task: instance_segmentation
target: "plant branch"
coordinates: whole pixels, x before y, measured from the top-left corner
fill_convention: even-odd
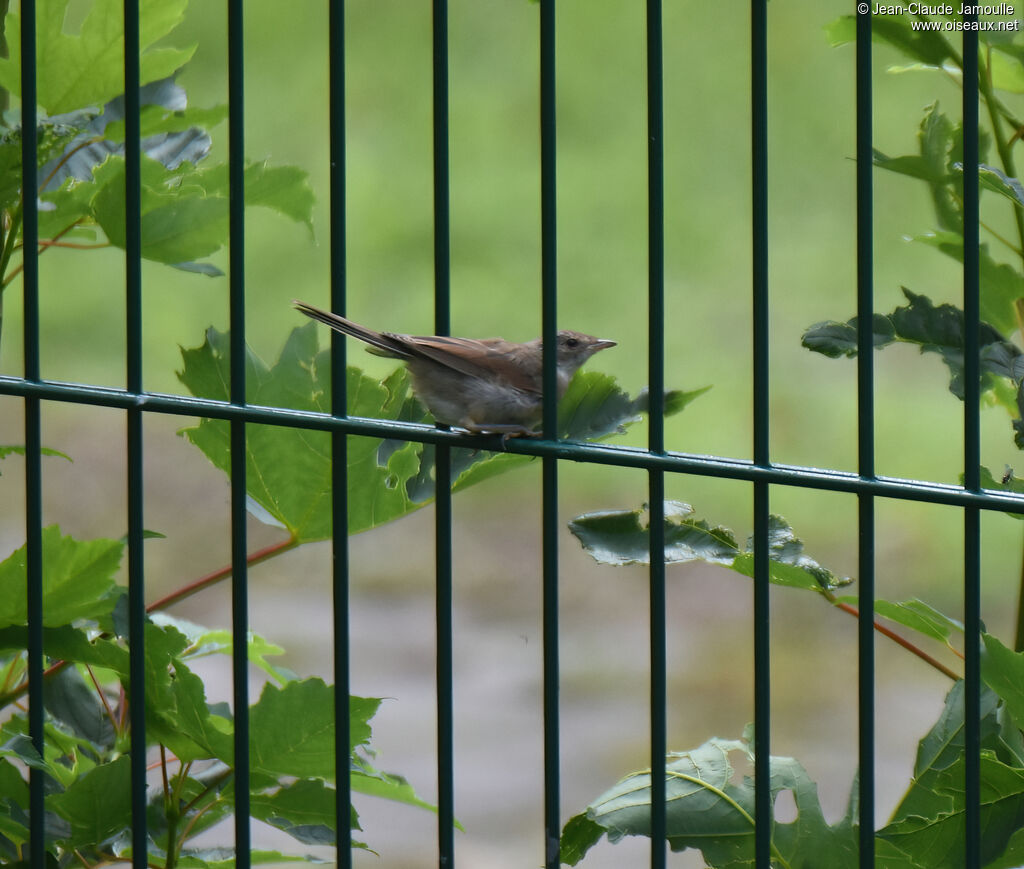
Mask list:
[[[991,74],[991,49],[989,47],[984,67],[979,69],[978,86],[988,111],[994,141],[1005,173],[1008,177],[1016,178],[1016,171],[1012,151],[1003,132],[997,109]],[[1016,204],[1011,204],[1020,244],[1017,252],[1024,260],[1024,213]]]
[[[231,565],[227,565],[186,585],[148,605],[146,611],[150,613],[163,610],[231,576],[233,570]],[[284,541],[264,547],[248,556],[246,560],[247,566],[252,566],[298,546],[299,542],[296,538],[292,537]]]
[[[77,847],[73,852],[75,856],[82,864],[87,869],[92,869],[93,865],[88,861],[80,851]]]
[[[1014,123],[1015,129],[1012,137],[1009,142],[1003,137],[991,75],[991,49],[989,47],[984,71],[979,70],[979,88],[983,96],[988,110],[996,148],[1003,163],[1003,170],[1008,177],[1015,178],[1016,174],[1010,143],[1019,138],[1020,128],[1019,122]],[[1024,554],[1022,554],[1019,595],[1016,625],[1015,647],[1016,651],[1024,651]],[[1018,253],[1024,261],[1024,213],[1018,205],[1012,204],[1013,212],[1021,247]],[[1019,326],[1021,326],[1022,305],[1021,300],[1017,298],[1014,310]]]
[[[181,814],[175,800],[170,792],[165,789],[165,815],[167,822],[166,854],[165,865],[166,869],[174,869],[177,860],[178,844],[177,838],[178,824]],[[161,744],[161,756],[164,779],[166,786],[166,758],[164,746]]]
[[[161,770],[163,788],[165,801],[169,801],[171,797],[170,789],[167,772],[167,758],[165,745],[162,742],[159,746],[159,751],[160,757],[159,766]]]
[[[233,768],[226,768],[223,772],[212,778],[196,796],[183,807],[183,814],[195,809],[202,799],[207,796],[234,774]],[[200,813],[208,808],[208,806],[198,810]]]
[[[107,248],[113,245],[109,242],[100,242],[88,244],[84,243],[64,242],[60,242],[55,239],[41,240],[39,244],[41,252],[51,247],[57,247],[84,250],[89,250]]]
[[[118,718],[112,710],[106,697],[105,693],[97,680],[91,665],[86,664],[85,668],[105,710],[105,713],[115,731],[120,733]]]
[[[74,155],[84,148],[96,143],[102,141],[102,137],[97,136],[85,140],[64,154],[47,177],[40,183],[38,188],[40,192],[47,186],[54,177],[59,169],[63,167],[68,161]]]
[[[17,238],[23,215],[23,206],[20,201],[9,218],[9,224],[6,229],[2,252],[0,252],[0,286],[6,286],[9,281],[6,274],[11,257],[16,246]]]
[[[961,678],[957,673],[949,668],[904,637],[882,624],[877,620],[873,620],[875,630],[892,640],[920,658],[924,661],[956,682]],[[837,601],[833,601],[835,606],[856,618],[860,617],[859,610],[852,605]]]
[[[1022,561],[1020,581],[1020,587],[1017,616],[1015,642],[1014,649],[1018,652],[1024,651],[1024,556],[1022,556]]]
[[[229,565],[204,576],[146,606],[147,613],[163,610],[231,576],[233,568]],[[293,537],[284,541],[264,547],[248,556],[246,560],[247,566],[252,566],[294,548],[301,542]],[[27,678],[16,688],[6,693],[0,694],[0,708],[18,700],[28,692],[28,683]],[[46,669],[43,674],[44,681],[68,666],[71,662],[59,660]],[[108,640],[110,635],[105,633],[99,636]]]
[[[108,242],[91,245],[68,243],[58,243],[59,239],[80,223],[81,217],[67,226],[51,239],[39,240],[39,254],[43,253],[51,247],[71,247],[85,249],[103,248],[113,246]],[[23,269],[23,262],[0,282],[0,290],[11,282]]]

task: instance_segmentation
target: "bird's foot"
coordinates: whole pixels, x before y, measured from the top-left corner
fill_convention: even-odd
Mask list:
[[[466,421],[460,425],[471,433],[480,435],[501,434],[500,442],[503,450],[507,447],[508,439],[516,437],[540,437],[541,433],[519,424],[483,424]]]

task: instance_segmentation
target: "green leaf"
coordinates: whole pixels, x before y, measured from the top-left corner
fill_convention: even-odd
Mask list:
[[[227,243],[229,191],[226,165],[201,170],[185,162],[173,170],[143,154],[141,204],[142,254],[145,258],[171,265],[185,265],[191,270],[200,270],[205,267],[192,261],[214,254]],[[47,197],[73,216],[83,210],[98,224],[113,245],[124,248],[125,242],[124,159],[112,155],[93,171],[94,181],[74,184],[69,188]],[[314,199],[307,174],[294,167],[270,167],[263,162],[246,166],[244,175],[246,203],[268,207],[311,228],[311,214]],[[82,200],[91,193],[86,207]]]
[[[122,8],[120,0],[94,0],[78,34],[65,33],[64,24],[69,0],[51,0],[39,6],[37,13],[37,81],[38,103],[52,115],[92,106],[101,106],[122,92],[124,86]],[[140,5],[141,25],[140,41],[141,59],[141,80],[143,84],[167,77],[185,65],[195,52],[195,44],[185,49],[151,47],[182,22],[187,0],[142,0]],[[0,60],[0,86],[15,95],[20,95],[20,17],[11,11],[6,18],[6,40],[9,56]]]
[[[742,550],[731,530],[694,517],[692,506],[681,502],[665,501],[664,531],[666,564],[700,561],[728,567],[749,577],[753,572],[753,543],[750,539]],[[645,508],[640,510],[619,510],[585,514],[570,521],[569,527],[586,551],[598,562],[612,565],[647,564],[650,558],[649,513]],[[791,527],[781,517],[773,515],[770,519],[769,537],[771,581],[776,584],[819,591],[827,591],[851,583],[850,579],[837,576],[803,553],[803,542],[794,535]]]
[[[372,770],[365,766],[359,769],[353,768],[351,776],[352,791],[436,812],[436,807],[420,798],[406,779],[398,775]],[[458,829],[464,829],[456,820],[455,825]]]
[[[982,636],[984,649],[981,660],[981,676],[986,685],[1000,697],[1017,728],[1024,729],[1024,653],[1015,652],[1004,645],[995,637],[984,632]]]
[[[872,41],[890,45],[912,60],[940,68],[946,60],[955,61],[956,54],[949,42],[940,32],[913,29],[911,16],[902,14],[894,15],[887,14],[872,16]],[[827,25],[825,31],[830,44],[835,47],[854,42],[856,38],[856,18],[851,15],[844,15]]]
[[[1002,855],[995,860],[986,864],[986,869],[1020,869],[1024,864],[1024,828],[1020,828],[1012,834]]]
[[[131,825],[131,802],[130,757],[124,755],[114,761],[99,765],[73,783],[62,793],[49,795],[46,806],[71,824],[71,834],[63,840],[67,848],[92,848]]]
[[[914,599],[898,602],[876,599],[874,611],[875,615],[888,619],[939,641],[949,644],[950,637],[953,632],[962,633],[963,627],[961,623],[946,616],[926,603],[918,599]],[[839,603],[859,604],[859,599],[854,596],[845,596],[836,599]]]
[[[999,263],[992,259],[987,243],[979,245],[981,291],[980,304],[981,317],[985,324],[990,324],[995,330],[1008,333],[1016,330],[1015,301],[1024,295],[1024,276],[1009,264]],[[927,235],[915,237],[915,241],[935,247],[957,261],[963,263],[963,236],[953,233],[933,233]]]
[[[319,780],[300,780],[271,794],[254,794],[251,798],[251,810],[253,816],[282,830],[305,844],[316,845],[336,845],[336,814],[335,810],[337,793]]]
[[[228,718],[214,712],[206,701],[205,684],[180,659],[189,644],[187,637],[174,626],[147,623],[145,633],[147,732],[151,738],[164,744],[182,761],[216,758],[229,765],[233,763],[233,724]]]
[[[85,630],[75,628],[69,625],[43,629],[43,651],[50,659],[76,662],[111,670],[127,678],[129,662],[128,652],[114,641],[102,638],[91,639]],[[21,650],[27,649],[28,636],[27,627],[18,625],[0,629],[0,651]]]
[[[889,157],[877,149],[873,149],[873,165],[900,174],[926,181],[942,180],[936,178],[932,168],[921,155],[908,155],[897,157]]]
[[[247,427],[247,491],[259,518],[282,525],[298,543],[330,538],[332,531],[330,510],[331,442],[327,433],[273,426]],[[362,437],[348,439],[349,534],[381,525],[422,507],[434,497],[434,449],[419,444]],[[292,331],[276,363],[269,367],[249,350],[246,360],[247,400],[253,404],[330,413],[330,352],[319,350],[315,323],[309,323]],[[586,371],[575,376],[559,407],[563,434],[573,439],[607,437],[635,421],[647,409],[647,395],[631,398],[606,375]],[[351,366],[347,371],[348,413],[355,417],[426,422],[426,412],[411,395],[409,377],[403,366],[380,383]],[[182,351],[184,366],[178,377],[194,395],[228,402],[230,395],[229,335],[210,328],[203,346]],[[452,488],[459,490],[531,461],[527,456],[467,449],[452,450]],[[223,472],[230,472],[229,427],[225,421],[207,419],[181,432]],[[665,414],[677,413],[705,390],[665,393]]]
[[[147,624],[144,630],[145,648],[146,696],[147,710],[158,721],[161,712],[173,709],[174,701],[172,690],[173,667],[178,657],[187,646],[187,638],[171,626],[159,627],[153,624]]]
[[[963,337],[964,323],[962,310],[948,304],[936,306],[926,297],[902,288],[910,304],[897,308],[889,315],[873,315],[874,345],[876,349],[896,341],[917,345],[922,352],[933,352],[940,355],[951,372],[950,391],[959,398],[963,399]],[[843,324],[832,321],[814,324],[805,332],[801,342],[805,348],[833,358],[856,355],[856,317]],[[1017,371],[1024,362],[1017,362],[1024,353],[986,321],[980,325],[981,369],[984,375],[1006,377]],[[991,380],[983,381],[983,387],[991,388]]]
[[[244,193],[247,206],[260,206],[272,209],[296,222],[305,224],[312,234],[312,210],[315,200],[308,173],[294,166],[274,167],[265,162],[247,164],[244,174]],[[202,171],[202,183],[207,190],[223,190],[225,195],[228,189],[228,166],[223,164]]]
[[[21,773],[8,759],[0,759],[0,792],[3,796],[3,801],[8,801],[24,809],[29,807],[29,794],[28,785]]]
[[[700,850],[708,866],[754,867],[754,781],[747,775],[738,781],[729,755],[739,753],[746,764],[752,764],[753,754],[748,742],[715,738],[690,751],[670,754],[666,760],[666,831],[672,851]],[[774,860],[793,869],[807,869],[825,865],[839,869],[857,866],[856,832],[848,816],[832,827],[823,818],[815,784],[800,764],[790,757],[771,757],[770,762],[770,788],[773,798],[784,791],[791,791],[799,813],[796,822],[774,825],[771,848]],[[613,844],[627,835],[650,836],[650,770],[629,775],[588,805],[586,812],[571,819],[563,831],[563,862],[575,865],[604,832]]]
[[[28,786],[18,769],[4,757],[0,762],[0,834],[17,846],[25,844],[29,839],[29,831],[26,825],[27,818],[26,813],[29,801]]]
[[[996,167],[980,164],[979,169],[979,181],[981,186],[1003,196],[1014,204],[1018,208],[1024,209],[1024,188],[1018,179],[1009,177]],[[962,172],[962,164],[958,164],[961,172]]]
[[[987,467],[982,466],[980,470],[981,488],[999,491],[1005,491],[1017,493],[1024,493],[1024,480],[1015,476],[1014,469],[1007,466],[1002,477],[997,481]],[[1018,513],[1006,512],[1005,515],[1018,520],[1024,520],[1024,513]]]
[[[575,866],[583,859],[589,849],[598,843],[606,831],[605,827],[589,818],[587,813],[583,812],[570,818],[563,829],[560,844],[560,850],[561,860],[563,864]]]
[[[962,760],[965,747],[964,716],[964,683],[960,679],[948,692],[943,709],[937,721],[919,743],[911,785],[891,817],[890,826],[912,818],[936,818],[957,811],[956,796],[941,784],[947,780],[940,775]],[[1022,749],[1019,731],[1015,727],[1012,734],[1008,731],[998,696],[986,687],[981,691],[981,747],[1001,763],[1018,767],[1022,766]]]
[[[950,166],[954,127],[947,117],[939,111],[939,106],[936,101],[927,110],[918,134],[921,157],[927,166],[929,175],[928,183],[938,223],[942,229],[963,232],[963,217],[960,202],[963,196],[957,197],[950,181]]]
[[[247,431],[247,481],[249,497],[300,542],[328,539],[332,532],[330,509],[331,445],[328,433],[273,426],[248,426]],[[246,360],[247,399],[254,404],[289,407],[326,413],[330,410],[330,352],[318,350],[315,324],[311,322],[292,331],[278,360],[271,368],[249,351]],[[405,482],[415,473],[417,446],[409,444],[388,457],[382,465],[378,460],[381,439],[350,437],[348,446],[349,504],[349,533],[355,533],[405,514],[417,508],[406,492]],[[195,396],[229,401],[229,336],[210,328],[201,347],[182,351],[184,366],[178,377]],[[390,395],[385,386],[350,367],[346,373],[350,415],[394,420],[403,396]],[[226,474],[230,469],[229,426],[225,421],[205,419],[197,426],[181,432]]]
[[[228,204],[222,188],[207,189],[200,182],[201,170],[170,170],[151,158],[142,156],[141,222],[142,253],[145,258],[169,264],[201,258],[216,252],[226,241],[228,229]],[[113,245],[125,247],[125,166],[123,158],[112,156],[93,172],[97,191],[92,201],[92,215]]]
[[[163,741],[181,761],[216,758],[232,766],[234,758],[233,725],[226,717],[213,713],[206,700],[204,682],[180,662],[175,662],[170,694],[172,706],[153,710],[154,716],[170,725],[169,731],[162,729]]]
[[[149,617],[154,624],[172,626],[188,637],[189,647],[180,655],[184,661],[213,654],[232,655],[233,645],[232,631],[225,629],[208,629],[185,620],[172,617],[165,613],[154,613]],[[249,661],[275,679],[281,682],[290,680],[283,671],[266,660],[268,656],[284,655],[285,650],[250,631],[247,644]]]
[[[962,753],[954,762],[934,775],[931,785],[936,792],[948,798],[949,808],[936,814],[906,816],[879,831],[877,835],[931,869],[961,869],[965,847],[965,807],[964,784],[965,764]],[[1012,837],[1020,827],[1020,818],[1024,812],[1024,769],[1014,768],[1000,762],[989,750],[981,753],[981,827],[985,832],[981,840],[981,866],[1004,853]]]
[[[180,853],[175,865],[184,869],[235,869],[236,863],[234,850],[230,848],[207,848],[205,849],[183,849]],[[249,862],[256,865],[286,863],[311,862],[309,857],[288,855],[277,851],[259,850],[252,850],[247,856]],[[150,862],[158,866],[166,865],[162,860],[155,860],[150,855]],[[354,847],[366,848],[360,843],[353,843]]]
[[[856,38],[856,18],[852,15],[843,15],[824,26],[827,40],[830,46],[837,47],[855,42]]]
[[[0,136],[0,210],[11,211],[20,203],[22,179],[22,136],[20,128],[4,129]],[[62,152],[79,132],[77,128],[66,123],[55,123],[45,119],[37,124],[37,166],[42,167]],[[47,214],[43,210],[39,215],[42,220]]]
[[[6,732],[1,735],[5,738],[0,739],[0,757],[17,759],[21,763],[31,768],[51,772],[51,767],[39,753],[31,739],[24,733],[10,733],[8,728],[4,728]],[[22,723],[27,729],[27,724],[24,719],[20,719]]]
[[[559,434],[563,439],[579,441],[602,441],[622,433],[648,412],[649,396],[645,388],[633,399],[617,385],[616,379],[603,373],[581,371],[574,376],[559,405]],[[452,491],[458,491],[533,460],[530,456],[474,450],[456,449],[451,453]],[[413,500],[433,498],[434,448],[428,446],[423,449],[416,479],[408,484]],[[708,386],[692,391],[671,390],[664,394],[664,414],[666,418],[680,412],[691,402],[712,387]]]
[[[830,321],[819,322],[808,328],[802,338],[803,347],[831,358],[848,357],[856,356],[857,351],[857,318],[855,317],[845,323]],[[885,346],[895,340],[895,332],[891,317],[875,313],[872,318],[872,345],[877,349]]]
[[[140,112],[141,135],[144,138],[164,133],[183,132],[194,129],[209,131],[227,119],[228,111],[226,104],[207,108],[190,106],[183,109],[169,109],[164,106],[151,104],[143,107]],[[112,120],[103,127],[103,137],[109,141],[123,142],[125,137],[125,123],[123,119]]]
[[[254,769],[272,774],[333,780],[335,771],[334,748],[334,687],[326,685],[321,679],[313,678],[302,681],[293,681],[280,688],[268,682],[264,687],[259,700],[250,710],[251,756]],[[379,699],[349,697],[351,748],[367,743],[370,737],[368,721],[379,705]]]
[[[44,684],[44,706],[52,721],[59,723],[67,731],[88,742],[100,752],[107,752],[113,747],[115,734],[108,710],[100,700],[92,683],[87,684],[77,668],[65,668],[50,676]]]
[[[989,54],[989,72],[994,88],[1018,94],[1024,93],[1024,65],[1022,61],[1021,46],[1008,43],[1002,43],[992,46],[998,49]]]
[[[115,601],[115,575],[120,563],[123,547],[118,541],[100,539],[80,542],[69,536],[62,536],[57,525],[42,529],[43,624],[50,627],[68,624],[77,619],[98,617],[110,611]],[[26,578],[27,543],[0,563],[0,627],[27,623]]]
[[[8,445],[4,446],[0,446],[0,459],[3,459],[12,454],[25,455],[25,447],[18,445]],[[40,450],[40,454],[46,456],[57,456],[66,459],[71,463],[72,459],[64,453],[54,449],[43,447]]]

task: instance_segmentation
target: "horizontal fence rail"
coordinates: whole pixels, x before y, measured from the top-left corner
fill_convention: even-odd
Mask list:
[[[139,404],[150,412],[282,426],[467,448],[473,450],[503,450],[511,453],[625,467],[671,471],[679,473],[849,493],[864,493],[900,500],[926,502],[955,507],[975,506],[982,509],[1024,515],[1024,494],[986,489],[972,491],[957,485],[879,475],[868,478],[853,472],[777,463],[761,465],[749,460],[668,451],[656,455],[642,448],[584,442],[511,439],[503,443],[500,436],[473,435],[436,428],[423,424],[355,417],[339,417],[316,412],[248,404],[236,405],[226,402],[162,393],[133,393],[112,388],[41,380],[33,383],[18,378],[0,377],[0,395],[36,396],[40,399],[126,409]]]

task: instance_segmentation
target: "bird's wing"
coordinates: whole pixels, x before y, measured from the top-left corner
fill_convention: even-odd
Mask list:
[[[386,337],[400,343],[411,353],[445,366],[468,376],[491,380],[498,377],[509,385],[526,392],[541,393],[541,387],[538,378],[523,371],[522,366],[515,363],[507,349],[509,343],[500,338],[480,339],[448,338],[444,336],[410,336],[385,333]]]

